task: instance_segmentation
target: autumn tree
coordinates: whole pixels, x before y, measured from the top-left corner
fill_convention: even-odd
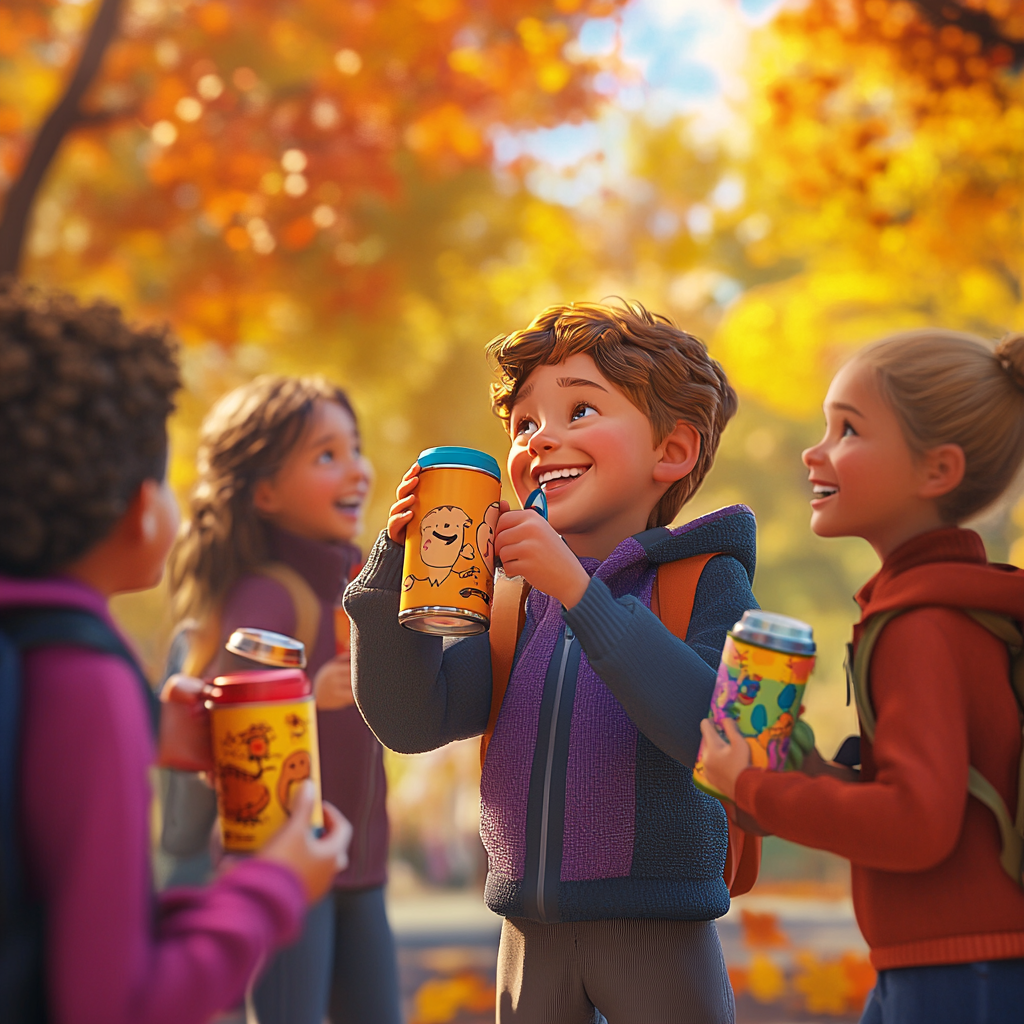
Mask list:
[[[337,310],[385,308],[397,283],[382,242],[369,228],[374,208],[400,203],[409,174],[437,177],[488,164],[494,126],[526,127],[585,117],[593,108],[595,61],[568,61],[565,47],[593,5],[577,0],[464,4],[458,0],[333,3],[206,0],[202,3],[135,0],[118,20],[118,0],[96,6],[26,4],[4,9],[0,35],[0,124],[6,131],[0,162],[9,184],[0,251],[10,270],[18,263],[19,229],[56,143],[63,142],[53,180],[42,191],[27,268],[31,276],[107,286],[135,308],[169,309],[185,338],[235,342],[266,310],[263,300],[270,287],[316,296],[318,327]]]

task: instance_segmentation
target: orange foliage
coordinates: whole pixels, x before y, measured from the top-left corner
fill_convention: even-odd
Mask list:
[[[493,1010],[495,1003],[495,986],[476,973],[467,971],[450,978],[428,980],[417,991],[414,998],[414,1008],[411,1024],[444,1024],[455,1019],[463,1010],[473,1013],[482,1013]]]
[[[741,912],[741,924],[745,943],[752,948],[760,948],[783,947],[789,945],[789,939],[780,928],[778,915],[771,913],[759,913],[743,908]]]
[[[616,5],[578,0],[358,0],[349,4],[319,0],[208,0],[202,4],[129,6],[84,106],[99,119],[75,134],[96,139],[108,156],[88,169],[57,160],[54,177],[60,209],[89,225],[87,244],[69,252],[59,231],[29,244],[27,276],[73,284],[84,276],[98,281],[127,271],[134,276],[129,304],[138,315],[171,315],[181,334],[234,344],[246,310],[276,289],[300,292],[316,323],[343,307],[366,315],[396,307],[401,274],[375,229],[376,211],[402,206],[411,180],[439,180],[490,166],[493,128],[521,129],[587,118],[600,102],[591,82],[609,59],[565,58],[566,47],[592,9],[603,15]],[[0,189],[15,180],[34,133],[55,101],[96,10],[91,6],[16,3],[0,12],[0,48],[11,60],[0,72],[0,116]],[[168,240],[160,273],[142,280],[131,255],[134,238],[155,233]],[[195,294],[207,290],[211,274],[217,278],[215,317]]]

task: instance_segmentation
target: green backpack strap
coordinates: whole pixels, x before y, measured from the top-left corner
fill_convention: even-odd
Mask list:
[[[1024,886],[1024,736],[1022,736],[1022,754],[1018,771],[1018,796],[1015,819],[1011,814],[999,792],[974,766],[969,766],[968,792],[992,811],[1000,829],[1002,845],[1001,866],[1018,885]],[[855,653],[852,644],[847,645],[846,671],[848,686],[854,696],[862,730],[870,743],[874,740],[876,720],[870,697],[868,680],[871,657],[879,635],[891,620],[912,608],[897,608],[874,616],[867,621]],[[1020,711],[1024,716],[1024,637],[1014,621],[1009,617],[986,611],[963,609],[963,611],[1007,645],[1010,657],[1010,680]]]

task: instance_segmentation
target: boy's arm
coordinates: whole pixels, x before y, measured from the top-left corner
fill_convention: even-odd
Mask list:
[[[358,708],[378,739],[390,749],[409,754],[434,749],[454,740],[481,734],[486,727],[491,702],[491,672],[488,634],[448,639],[412,631],[398,624],[398,616],[404,549],[381,534],[359,576],[345,591],[344,606],[352,622],[352,682]]]
[[[757,607],[746,571],[735,558],[720,554],[707,563],[697,588],[686,644],[675,637],[643,603],[631,596],[616,600],[602,581],[592,580],[582,600],[573,609],[563,610],[563,618],[577,635],[592,667],[618,700],[641,732],[662,750],[685,765],[693,766],[700,743],[700,721],[707,715],[726,632],[748,608]]]

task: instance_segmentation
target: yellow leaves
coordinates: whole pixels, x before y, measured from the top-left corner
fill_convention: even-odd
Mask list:
[[[414,6],[417,12],[425,21],[435,23],[447,21],[459,14],[462,6],[459,0],[415,0]]]
[[[821,963],[813,953],[805,952],[798,955],[799,970],[793,980],[793,987],[804,995],[808,1011],[812,1013],[824,1013],[837,1016],[844,1014],[847,1008],[846,975],[842,965],[836,962]]]
[[[479,132],[461,107],[454,103],[445,103],[423,115],[406,130],[405,140],[410,149],[427,158],[435,158],[451,152],[466,161],[474,161],[484,153],[484,142]]]
[[[448,56],[448,64],[454,71],[477,78],[484,78],[487,67],[483,52],[479,48],[467,46],[455,49]]]
[[[484,1013],[493,1009],[495,1002],[495,987],[478,974],[467,971],[447,979],[430,979],[421,986],[414,998],[414,1009],[411,1024],[446,1024],[456,1018],[462,1010],[472,1013]]]
[[[545,56],[557,53],[568,38],[568,27],[562,22],[556,22],[548,24],[535,17],[524,17],[518,22],[516,27],[524,48],[531,56]]]
[[[550,93],[556,93],[562,90],[568,83],[571,77],[571,70],[565,62],[557,60],[549,60],[543,62],[537,70],[537,82],[544,91]]]
[[[787,987],[784,972],[770,957],[762,953],[754,953],[751,959],[746,978],[746,987],[755,1000],[761,1003],[773,1003],[784,995]]]

